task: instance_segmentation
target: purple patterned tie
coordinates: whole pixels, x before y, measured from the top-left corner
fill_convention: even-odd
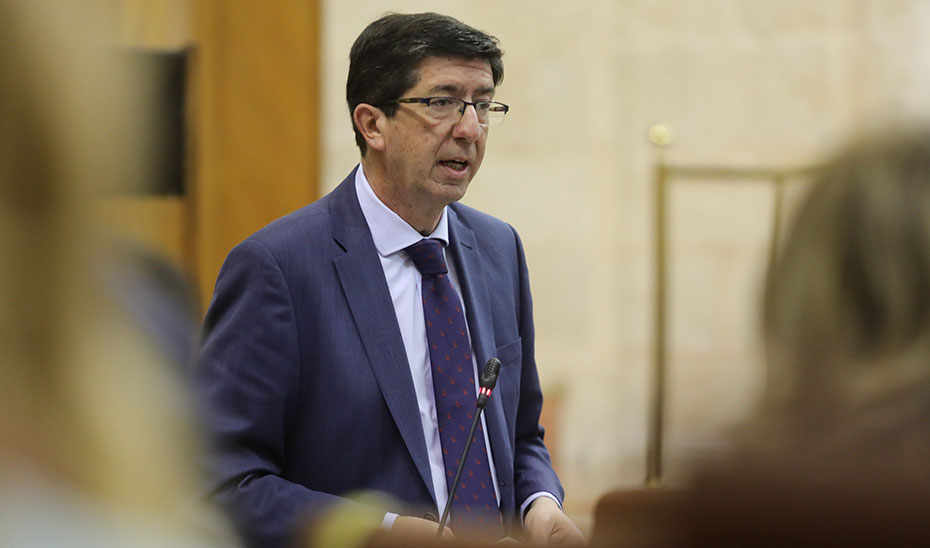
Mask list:
[[[448,483],[452,480],[457,469],[476,410],[475,381],[470,343],[459,298],[450,281],[441,243],[434,239],[424,239],[405,249],[422,275],[423,305],[443,459]],[[500,537],[503,533],[489,466],[483,430],[480,423],[463,470],[452,506],[450,525],[458,536],[463,529],[483,529],[493,536]]]

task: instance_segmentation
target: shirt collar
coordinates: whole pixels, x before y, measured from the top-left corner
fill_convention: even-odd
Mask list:
[[[380,200],[373,191],[364,173],[363,167],[359,164],[355,177],[355,188],[358,201],[373,238],[375,246],[381,256],[385,257],[402,250],[424,238],[424,237]],[[444,207],[438,225],[428,237],[440,240],[444,246],[448,244],[448,228],[447,207]]]

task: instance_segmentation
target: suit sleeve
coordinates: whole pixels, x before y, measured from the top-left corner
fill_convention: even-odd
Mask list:
[[[522,365],[519,402],[516,421],[514,455],[514,479],[515,501],[518,508],[530,495],[541,491],[550,493],[557,497],[560,502],[564,499],[564,490],[552,466],[550,455],[543,441],[544,430],[539,421],[543,400],[535,359],[535,336],[532,301],[529,283],[529,277],[523,248],[518,234],[514,231],[518,269],[519,298],[518,317],[520,333],[522,340]]]
[[[206,427],[211,437],[212,446],[207,459],[207,467],[211,483],[211,494],[230,514],[250,546],[283,546],[289,544],[295,533],[337,502],[356,504],[335,496],[311,490],[283,478],[284,452],[288,428],[294,418],[299,397],[301,359],[294,311],[286,282],[270,251],[258,241],[247,240],[233,250],[222,267],[205,323],[205,336],[195,378]]]

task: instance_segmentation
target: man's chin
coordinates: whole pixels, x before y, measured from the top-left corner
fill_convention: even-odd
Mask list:
[[[450,181],[445,181],[432,184],[431,192],[437,199],[445,204],[449,204],[460,200],[465,196],[470,180]]]
[[[449,191],[444,194],[444,201],[448,204],[460,201],[466,195],[467,184],[461,188],[448,189]]]

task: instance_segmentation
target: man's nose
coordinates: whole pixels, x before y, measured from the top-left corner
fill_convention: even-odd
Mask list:
[[[475,105],[464,105],[464,111],[459,119],[453,128],[453,136],[457,139],[463,139],[472,142],[476,141],[482,136],[484,129],[479,123]]]

